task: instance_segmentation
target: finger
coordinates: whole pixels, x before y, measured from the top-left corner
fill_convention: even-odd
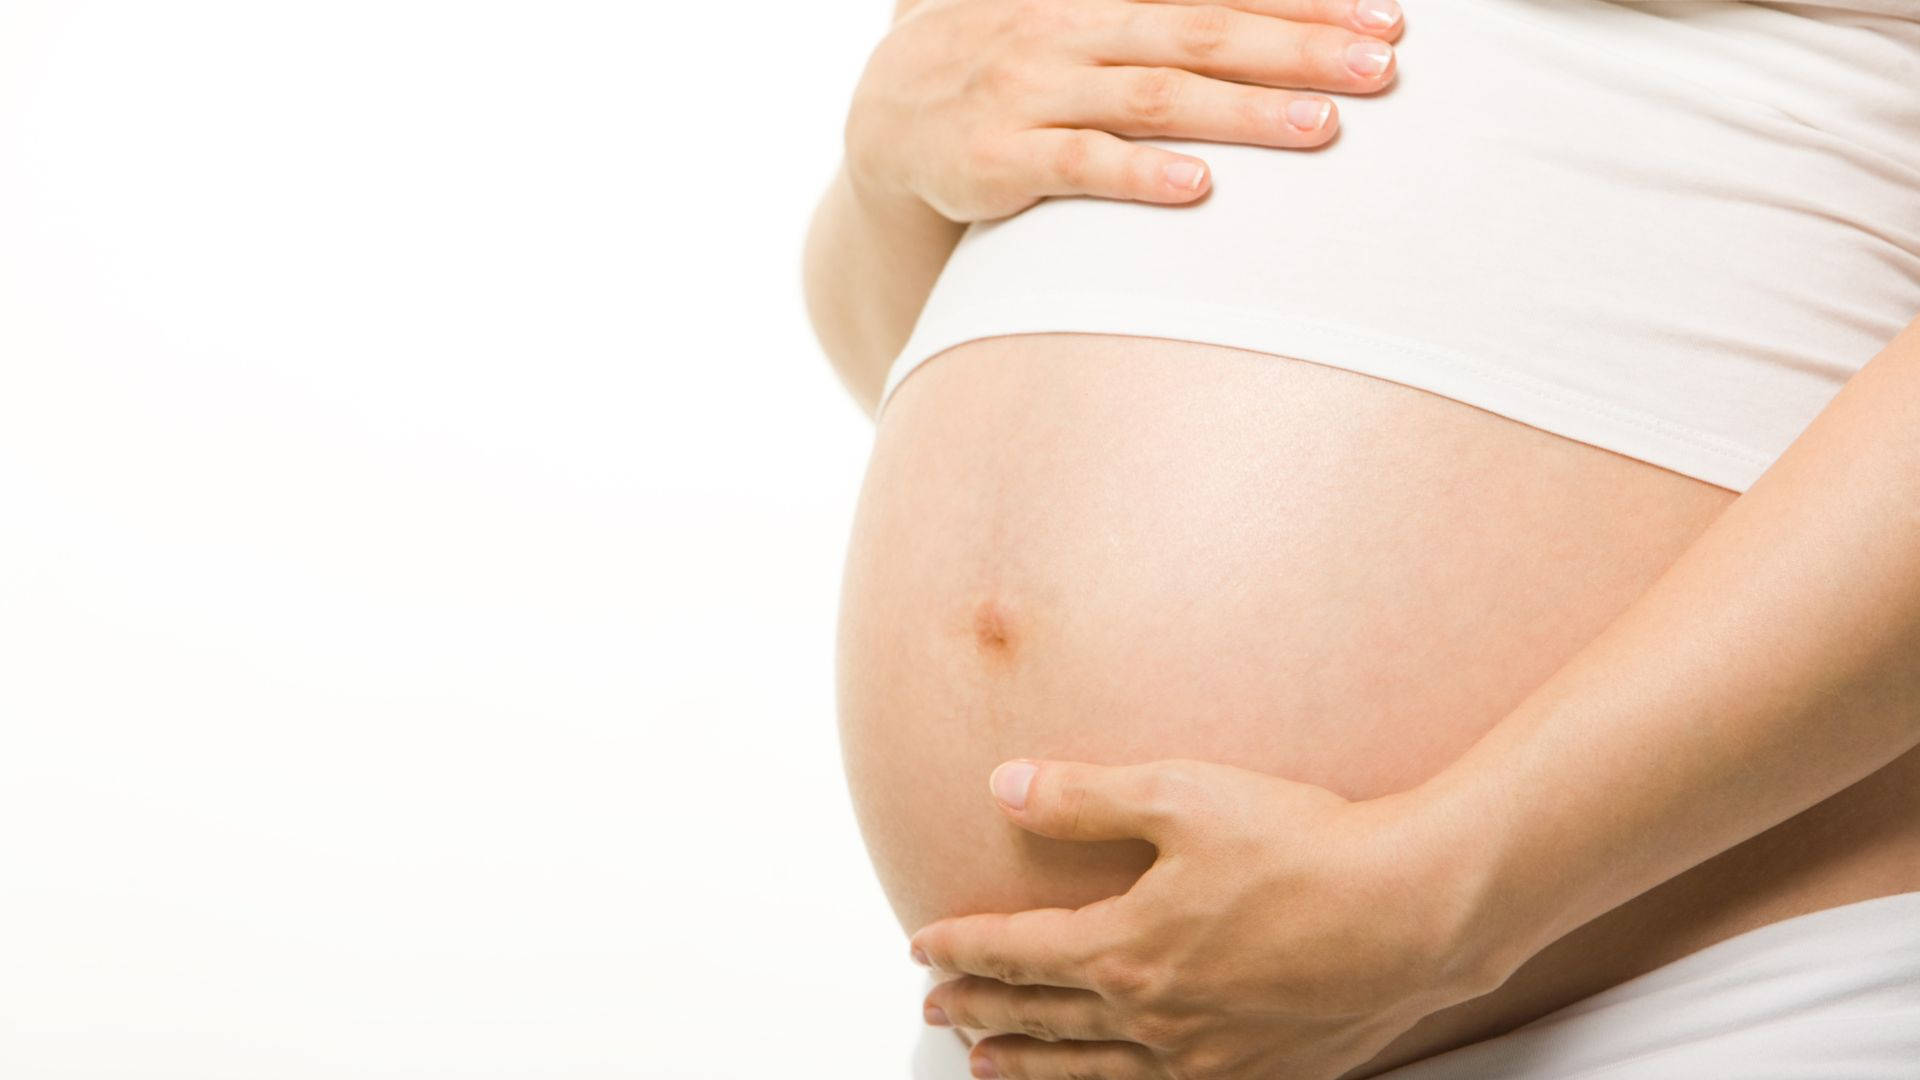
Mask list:
[[[1166,760],[1118,766],[1020,759],[1003,763],[990,775],[989,785],[1004,812],[1020,827],[1039,834],[1063,840],[1096,841],[1140,838],[1162,847],[1174,840],[1182,824],[1193,816],[1209,796],[1208,764],[1181,760]],[[1219,787],[1227,781],[1214,776],[1210,782]]]
[[[1213,77],[1268,85],[1365,94],[1382,88],[1393,80],[1395,48],[1383,40],[1340,27],[1296,22],[1251,14],[1218,4],[1131,3],[1111,6],[1109,13],[1088,30],[1087,52],[1098,63],[1176,68]]]
[[[1210,171],[1202,160],[1160,148],[1137,144],[1102,130],[1048,127],[1030,130],[1015,136],[1014,166],[1021,189],[1035,196],[1083,194],[1109,198],[1171,204],[1192,201],[1205,191],[1210,181]]]
[[[1337,129],[1335,102],[1324,96],[1214,79],[1175,67],[1100,66],[1082,69],[1063,85],[1061,95],[1049,110],[1049,119],[1071,127],[1098,129],[1119,135],[1170,136],[1286,148],[1314,146],[1327,142]]]
[[[1041,1041],[1123,1039],[1126,1033],[1105,1000],[1097,993],[1082,989],[1047,986],[1016,986],[981,977],[965,976],[939,984],[925,999],[925,1006],[939,1010],[951,1025],[983,1031],[1021,1034]]]
[[[944,919],[920,928],[911,938],[912,949],[934,968],[980,976],[1014,986],[1041,985],[1097,990],[1090,968],[1094,958],[1113,951],[1121,938],[1112,905],[1103,901],[1078,910],[1060,908],[1038,909],[1009,914],[977,914]]]
[[[1168,1076],[1148,1049],[1136,1043],[1116,1041],[1092,1042],[1048,1042],[1017,1035],[996,1035],[977,1042],[969,1053],[969,1063],[974,1075],[998,1076],[1004,1080],[1080,1080],[1087,1077],[1098,1077],[1102,1080],[1164,1080]],[[976,1063],[984,1060],[992,1063],[992,1070],[984,1072]]]
[[[1393,0],[1157,0],[1163,3],[1178,4],[1222,3],[1242,11],[1297,22],[1342,26],[1389,41],[1397,39],[1404,29],[1402,8]]]

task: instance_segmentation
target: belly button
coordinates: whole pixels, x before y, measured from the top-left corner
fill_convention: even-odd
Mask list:
[[[1003,601],[990,597],[980,602],[975,609],[973,627],[976,642],[983,652],[1002,655],[1010,655],[1015,647],[1011,615]]]

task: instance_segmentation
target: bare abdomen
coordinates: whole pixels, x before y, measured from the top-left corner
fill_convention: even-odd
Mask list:
[[[1125,890],[1153,855],[1144,843],[1068,844],[1021,833],[996,813],[985,785],[992,765],[1012,755],[1118,763],[1176,756],[1221,761],[1322,785],[1353,799],[1407,788],[1442,769],[1636,597],[1735,496],[1732,492],[1422,391],[1322,365],[1188,342],[1086,334],[997,337],[962,345],[926,364],[898,389],[879,426],[846,563],[838,655],[842,739],[852,795],[879,877],[905,929],[951,914],[1081,904]],[[1880,774],[1567,936],[1493,994],[1431,1018],[1378,1060],[1407,1060],[1496,1033],[1736,932],[1806,911],[1920,886],[1920,779],[1911,754]]]

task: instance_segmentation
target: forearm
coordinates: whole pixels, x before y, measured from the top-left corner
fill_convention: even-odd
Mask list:
[[[1851,379],[1793,445],[1630,608],[1465,754],[1414,793],[1449,835],[1461,839],[1460,867],[1477,898],[1461,946],[1483,950],[1502,977],[1563,934],[1860,780],[1920,742],[1920,322],[1916,322]]]
[[[803,260],[804,290],[815,333],[844,384],[869,415],[875,414],[889,363],[905,343],[935,281],[965,229],[914,198],[885,196],[857,188],[843,163],[816,209],[807,236]]]

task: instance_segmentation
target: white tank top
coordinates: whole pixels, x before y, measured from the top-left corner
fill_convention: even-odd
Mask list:
[[[1578,0],[1409,0],[1395,86],[1375,97],[1339,96],[1343,131],[1324,149],[1301,151],[1168,138],[1141,139],[1206,159],[1213,190],[1196,204],[1174,206],[1063,196],[965,231],[884,383],[881,409],[912,370],[955,344],[992,335],[1071,331],[1137,335],[1219,344],[1317,362],[1408,384],[1741,492],[1802,432],[1844,382],[1920,313],[1920,0],[1831,0],[1818,4]]]

